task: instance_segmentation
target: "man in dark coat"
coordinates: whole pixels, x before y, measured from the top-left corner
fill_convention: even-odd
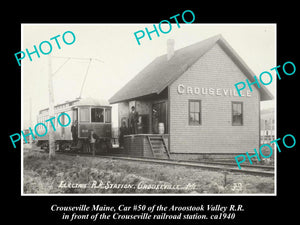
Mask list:
[[[129,125],[130,133],[133,134],[137,134],[138,127],[137,125],[138,121],[138,117],[139,117],[137,110],[136,112],[134,105],[133,107],[132,105],[131,110],[129,117]]]
[[[126,125],[126,122],[124,121],[122,121],[122,124],[120,128],[119,141],[119,147],[122,147],[120,148],[124,147],[124,135],[128,135],[128,129]]]
[[[77,120],[75,120],[72,125],[71,127],[72,139],[73,140],[72,145],[75,146],[77,145],[78,139],[78,125]]]
[[[97,134],[91,129],[89,131],[88,141],[89,139],[89,152],[92,152],[93,156],[95,156],[95,144],[96,142],[99,138]]]

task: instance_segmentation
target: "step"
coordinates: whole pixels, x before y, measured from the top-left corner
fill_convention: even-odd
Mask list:
[[[163,140],[163,138],[161,137],[149,137],[150,140]]]
[[[158,139],[154,139],[156,140],[149,140],[153,143],[161,143],[164,142],[160,139],[161,140]]]
[[[164,149],[164,146],[160,145],[152,145],[153,150],[154,148],[159,149]]]
[[[162,147],[152,147],[153,150],[165,151],[166,150]]]

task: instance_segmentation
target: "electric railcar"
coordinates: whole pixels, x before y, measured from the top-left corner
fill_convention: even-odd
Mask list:
[[[54,106],[55,119],[53,122],[57,131],[54,131],[55,137],[55,149],[62,151],[72,150],[74,151],[85,152],[89,151],[88,144],[88,139],[91,129],[99,137],[95,146],[96,152],[106,151],[112,147],[112,133],[111,118],[112,108],[107,101],[90,98],[83,98],[65,102],[65,103]],[[38,123],[43,123],[47,125],[48,129],[52,129],[50,122],[51,121],[45,122],[49,118],[48,109],[40,110],[37,119]],[[70,117],[72,122],[67,127],[59,126],[58,125],[57,117],[62,113],[67,113]],[[45,136],[36,138],[38,141],[37,145],[44,149],[48,150],[48,133]],[[73,142],[71,128],[72,123],[77,121],[77,134],[78,138],[77,143]],[[69,120],[66,115],[61,115],[60,120],[61,124],[67,124]],[[45,132],[43,126],[38,126],[37,131],[41,134]]]

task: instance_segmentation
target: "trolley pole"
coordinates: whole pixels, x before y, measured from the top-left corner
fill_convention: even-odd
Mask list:
[[[49,101],[49,118],[55,117],[54,116],[54,101],[53,84],[51,64],[51,56],[48,56],[48,77],[49,75],[48,83]],[[55,155],[55,140],[54,131],[53,129],[49,129],[49,160],[54,159]]]

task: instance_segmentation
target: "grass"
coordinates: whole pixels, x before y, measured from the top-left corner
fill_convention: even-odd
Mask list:
[[[105,193],[109,194],[114,193],[175,193],[212,194],[235,193],[274,193],[274,178],[229,173],[226,175],[221,172],[216,172],[176,166],[113,160],[102,158],[82,157],[76,156],[56,155],[56,160],[49,160],[47,154],[36,152],[24,152],[24,172],[23,183],[24,193],[32,194],[77,193]],[[139,184],[156,185],[179,185],[184,187],[190,184],[194,184],[196,188],[188,189],[140,189],[136,188]],[[125,184],[135,186],[135,188],[120,188],[115,187],[107,188],[91,188],[93,182],[108,184]],[[72,187],[59,187],[62,182],[66,184],[82,184],[82,186]]]

